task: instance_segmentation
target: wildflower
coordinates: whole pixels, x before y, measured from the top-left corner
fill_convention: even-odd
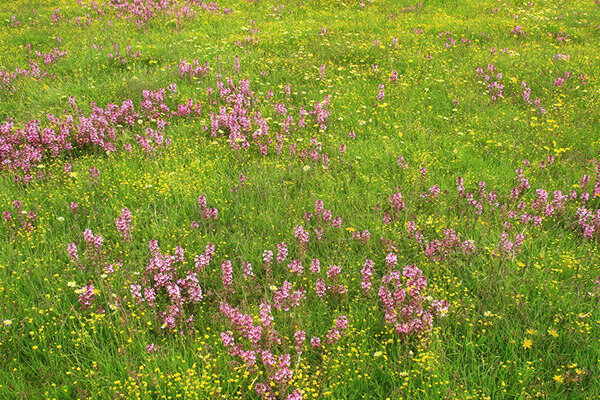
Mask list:
[[[89,284],[82,288],[82,289],[78,299],[80,304],[83,309],[86,309],[90,307],[95,298],[96,292],[93,285]]]
[[[146,346],[146,350],[147,354],[150,354],[156,352],[157,350],[154,343],[150,343],[150,344]]]
[[[309,234],[308,232],[304,230],[303,226],[299,225],[294,228],[294,234],[298,242],[301,253],[302,252],[306,251],[306,249],[308,245],[309,238]]]
[[[523,348],[528,349],[532,347],[533,343],[533,341],[529,338],[525,338],[522,345]]]
[[[223,286],[228,289],[233,293],[235,292],[233,288],[233,271],[232,264],[230,260],[227,260],[222,263],[222,278]]]
[[[120,236],[124,240],[130,240],[131,238],[132,224],[131,215],[130,211],[126,208],[122,208],[120,216],[115,220],[115,224]]]
[[[283,242],[282,242],[277,245],[278,252],[277,257],[277,261],[278,263],[282,263],[286,258],[288,254],[288,250],[286,244]]]
[[[312,337],[310,341],[311,347],[315,348],[320,347],[321,343],[321,338],[319,337]]]
[[[6,320],[3,320],[3,325],[6,326],[10,326],[12,324],[12,320],[8,319],[4,319]]]
[[[306,339],[306,335],[305,331],[300,330],[302,331],[296,331],[294,334],[295,347],[298,354],[302,353],[302,351],[305,339]]]
[[[67,250],[69,257],[70,258],[72,262],[76,262],[79,261],[77,248],[75,244],[75,243],[71,243],[73,242],[67,244]]]
[[[320,261],[316,258],[312,260],[310,268],[311,272],[315,273],[319,273],[320,271]]]
[[[379,90],[379,91],[376,97],[378,101],[382,101],[385,96],[384,90],[385,88],[384,84],[379,84],[378,88]]]
[[[249,262],[245,261],[242,262],[242,268],[244,280],[254,275],[252,268],[252,266]]]
[[[366,294],[371,286],[371,278],[375,270],[374,269],[374,263],[372,260],[366,259],[365,260],[364,266],[361,272],[363,279],[361,283],[361,287]]]

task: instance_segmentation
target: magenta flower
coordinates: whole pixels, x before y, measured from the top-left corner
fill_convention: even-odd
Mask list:
[[[131,215],[130,211],[126,208],[122,208],[120,216],[115,220],[115,224],[118,232],[122,239],[126,241],[131,239],[132,223]]]
[[[224,288],[225,288],[231,292],[235,294],[235,290],[233,288],[233,271],[232,264],[230,260],[227,260],[222,263],[222,280]]]

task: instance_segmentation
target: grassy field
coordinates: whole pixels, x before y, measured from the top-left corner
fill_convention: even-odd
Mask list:
[[[600,51],[600,5],[598,0],[549,1],[325,0],[288,1],[104,0],[10,0],[0,3],[0,369],[0,399],[595,399],[600,397]]]

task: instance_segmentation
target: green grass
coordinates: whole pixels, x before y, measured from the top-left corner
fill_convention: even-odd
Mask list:
[[[44,128],[59,129],[46,118],[49,113],[64,121],[71,114],[76,125],[97,108],[132,100],[139,117],[131,126],[114,122],[116,151],[107,152],[91,144],[44,157],[32,167],[33,182],[22,185],[23,171],[0,167],[0,212],[11,212],[0,227],[0,399],[163,399],[258,399],[259,384],[271,382],[278,367],[267,367],[259,351],[291,356],[292,378],[272,387],[275,399],[286,399],[297,389],[304,399],[591,399],[600,397],[599,249],[600,221],[590,239],[585,237],[576,212],[583,206],[595,214],[600,207],[599,136],[600,6],[590,1],[555,2],[465,1],[456,5],[441,1],[414,2],[385,0],[332,2],[326,1],[282,2],[219,2],[220,10],[213,13],[193,4],[194,19],[159,11],[140,28],[106,4],[101,14],[75,1],[32,1],[0,4],[0,71],[27,69],[34,60],[48,77],[11,77],[11,91],[0,86],[0,124],[11,120],[16,128],[0,134],[2,141],[34,119]],[[389,253],[397,255],[396,271],[414,263],[429,280],[422,297],[449,302],[448,314],[435,316],[430,330],[402,336],[385,321],[384,307],[378,293]],[[183,279],[210,242],[216,249],[209,266],[196,272],[204,298],[195,305],[185,299],[175,328],[164,327],[165,311],[172,303],[164,288],[157,287],[156,307],[136,302],[130,285],[149,287],[158,279],[148,271],[150,240],[157,240],[162,254],[173,255],[180,245],[186,259],[173,264]],[[218,85],[249,80],[248,141],[259,127],[258,113],[269,127],[267,156],[253,143],[248,150],[233,150],[225,126],[211,138],[211,114],[234,111],[234,104],[219,97]],[[254,344],[219,311],[223,301],[261,323],[260,304],[271,304],[279,344],[268,337],[266,324],[259,344]],[[172,112],[191,98],[202,106],[198,115],[145,114],[140,111],[144,91],[166,88],[175,82],[177,92],[166,91],[165,102]],[[142,151],[135,138],[157,127],[157,117],[170,121],[163,134],[172,142],[149,155]],[[307,291],[301,303],[288,311],[275,309],[274,297],[285,281]],[[534,205],[538,188],[547,191],[550,204],[555,191],[578,194],[550,216]],[[447,252],[429,254],[435,241],[442,243],[449,228],[475,245],[472,254],[450,245]],[[502,73],[504,97],[493,101],[476,68]],[[326,130],[319,127],[313,115],[306,115],[306,126],[298,126],[301,107],[309,113],[330,94]],[[234,355],[221,338],[229,330],[244,350],[257,350],[255,367]],[[126,206],[133,216],[132,240],[122,240],[114,222]],[[179,77],[180,60],[210,65],[206,77]],[[317,199],[343,221],[338,229],[313,216]],[[350,322],[338,342],[327,344],[327,335],[341,315]],[[504,231],[511,242],[524,233],[524,244],[511,255],[498,250]],[[367,258],[375,264],[370,292],[363,293],[361,271]],[[87,248],[83,233],[87,228],[104,239],[99,255]],[[218,220],[205,220],[197,203],[202,194],[218,212]],[[530,184],[516,199],[510,196],[519,167]],[[45,65],[35,52],[47,53],[56,47],[68,54],[54,63]],[[223,283],[221,265],[226,260],[233,262],[233,293]],[[90,283],[97,293],[89,308],[81,305],[79,291]],[[481,213],[457,192],[457,177],[483,208]],[[523,101],[523,80],[531,90],[531,102],[538,98],[547,112]],[[400,190],[406,208],[394,212],[389,197]],[[310,233],[306,248],[293,235],[298,224]],[[275,260],[279,243],[285,242],[290,253],[282,264]],[[480,180],[498,196],[495,200],[477,194]],[[295,349],[294,332],[307,332],[300,356]],[[425,239],[419,244],[406,229],[412,220]],[[128,45],[140,56],[116,60],[114,43],[124,56]],[[314,290],[319,278],[331,287],[321,299]],[[76,243],[80,261],[70,261],[66,244]],[[242,261],[251,262],[255,276],[243,278]],[[302,261],[303,274],[290,272],[290,260]],[[337,280],[326,277],[331,264],[342,270]],[[524,213],[543,217],[535,224],[521,221]],[[275,252],[271,266],[263,264],[264,250]],[[352,233],[370,231],[370,239],[362,243]],[[508,33],[518,24],[527,35],[516,37]],[[30,228],[23,226],[31,210],[37,215]],[[311,348],[311,337],[320,336],[323,347]],[[571,73],[561,87],[554,86],[555,78]],[[320,273],[309,271],[314,258],[320,260]],[[440,189],[439,197],[426,196],[434,184]],[[276,150],[278,132],[284,132],[281,151]],[[273,109],[277,103],[285,104],[286,116]],[[378,101],[379,84],[385,85],[385,97]],[[587,187],[579,187],[584,174],[591,178]],[[68,97],[74,96],[79,110],[71,108]],[[93,166],[101,172],[96,179],[88,172]],[[328,158],[312,159],[311,149]],[[394,70],[399,74],[396,83],[388,80]],[[64,17],[52,21],[56,7]],[[294,116],[287,134],[286,115]],[[401,154],[409,168],[397,165]],[[569,55],[569,60],[557,60],[555,54]],[[320,241],[314,229],[325,229]],[[21,24],[11,27],[12,14]],[[76,128],[68,138],[75,144]]]

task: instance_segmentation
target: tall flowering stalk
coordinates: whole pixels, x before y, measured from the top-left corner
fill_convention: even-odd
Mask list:
[[[233,271],[232,264],[230,260],[227,260],[222,263],[221,269],[222,267],[222,279],[224,289],[232,293],[236,293],[233,287]]]
[[[406,338],[419,335],[429,330],[433,325],[434,317],[447,315],[449,304],[445,301],[434,300],[429,296],[425,296],[424,291],[427,286],[427,280],[422,271],[414,265],[404,266],[403,271],[393,270],[383,276],[378,294],[383,308],[385,322],[394,327],[401,338]]]
[[[115,220],[115,224],[120,236],[121,236],[122,240],[127,241],[131,240],[131,233],[133,228],[132,225],[132,219],[130,211],[126,208],[122,208],[120,216]]]
[[[374,263],[372,260],[366,259],[362,270],[361,271],[362,278],[361,287],[366,295],[366,292],[367,294],[372,285],[371,280],[375,270],[374,267]]]

